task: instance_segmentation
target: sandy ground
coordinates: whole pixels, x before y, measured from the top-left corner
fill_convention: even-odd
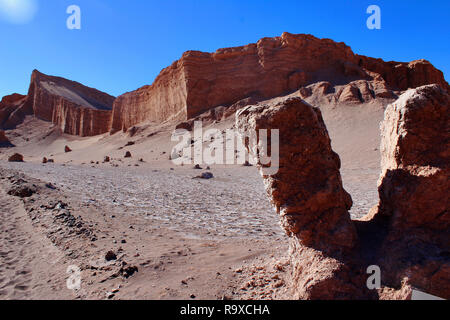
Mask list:
[[[209,170],[215,177],[209,180],[191,179],[206,171],[206,164],[198,171],[192,165],[176,166],[168,159],[175,142],[169,141],[174,124],[142,124],[133,134],[123,133],[86,138],[80,138],[59,134],[51,124],[28,117],[23,124],[6,134],[17,147],[0,150],[0,299],[254,299],[289,299],[289,267],[286,257],[288,242],[264,191],[262,180],[255,167],[212,165]],[[343,183],[353,199],[352,217],[357,218],[367,213],[377,202],[377,181],[379,173],[379,125],[383,112],[383,105],[359,105],[342,108],[323,108],[323,114],[331,136],[334,150],[341,156]],[[69,266],[75,266],[81,270],[81,288],[77,290],[68,289],[66,281],[72,275],[66,271]],[[6,194],[10,191],[26,186],[36,189],[32,196],[24,198]],[[5,159],[14,152],[23,153],[26,163],[8,163]],[[206,126],[223,130],[232,127],[233,119]],[[110,261],[104,259],[108,251],[115,252],[116,258]],[[42,157],[54,159],[55,163],[42,164]],[[69,145],[73,152],[64,153],[64,145]],[[123,158],[126,151],[131,151],[132,158]],[[111,162],[103,162],[105,156],[110,156]]]

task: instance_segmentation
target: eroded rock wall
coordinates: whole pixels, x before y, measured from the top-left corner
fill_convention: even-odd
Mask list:
[[[0,103],[0,128],[7,129],[12,129],[22,122],[26,115],[32,114],[32,110],[25,104],[26,100],[26,96],[18,94],[14,94],[3,97]]]
[[[227,107],[243,99],[257,97],[264,99],[276,97],[321,82],[330,83],[326,93],[334,94],[337,103],[359,103],[378,98],[395,98],[394,90],[400,91],[426,84],[437,83],[448,89],[442,73],[425,60],[420,60],[409,63],[388,62],[354,54],[351,49],[343,43],[338,43],[328,39],[319,39],[311,35],[283,33],[280,37],[264,38],[253,44],[239,47],[220,49],[213,53],[194,51],[185,52],[182,57],[171,66],[163,70],[153,84],[118,97],[114,105],[113,131],[125,130],[140,122],[147,121],[161,122],[171,119],[185,121],[193,118],[215,107],[223,106]]]
[[[107,94],[92,88],[87,87],[79,83],[62,78],[45,75],[34,69],[32,74],[30,86],[28,94],[24,103],[24,108],[40,119],[51,122],[58,126],[62,132],[73,135],[84,136],[93,136],[109,132],[111,125],[112,105],[115,98]]]

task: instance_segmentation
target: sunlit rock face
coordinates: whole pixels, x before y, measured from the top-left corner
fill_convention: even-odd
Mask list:
[[[92,88],[87,87],[79,83],[58,77],[47,76],[35,70],[32,75],[31,82],[26,103],[31,107],[35,116],[40,119],[54,123],[65,133],[80,136],[93,136],[109,132],[111,124],[112,109],[112,105],[115,98],[107,94]]]
[[[243,99],[255,97],[262,99],[272,98],[301,89],[307,93],[305,88],[315,83],[326,82],[329,86],[322,94],[332,94],[335,101],[346,103],[360,103],[379,98],[396,98],[394,91],[400,91],[431,83],[436,83],[447,86],[442,73],[425,60],[414,61],[410,63],[388,62],[355,54],[347,45],[327,39],[319,39],[311,35],[283,33],[280,37],[264,38],[255,43],[244,46],[220,49],[213,53],[194,51],[185,52],[181,58],[162,71],[151,86],[146,86],[118,97],[114,104],[112,131],[125,130],[140,122],[147,121],[161,122],[171,119],[181,122],[195,117],[213,108],[221,106],[228,107]]]

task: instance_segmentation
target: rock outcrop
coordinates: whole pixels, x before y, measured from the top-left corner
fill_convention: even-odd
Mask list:
[[[395,103],[388,106],[385,112],[385,118],[381,126],[382,134],[382,172],[379,183],[380,203],[380,213],[392,217],[392,221],[396,228],[408,228],[415,227],[441,229],[450,228],[450,217],[449,212],[450,202],[447,196],[450,189],[450,95],[437,85],[429,85],[406,91]]]
[[[348,212],[352,205],[351,197],[343,188],[340,173],[340,158],[331,148],[331,142],[319,109],[311,106],[299,98],[292,98],[273,105],[263,105],[249,106],[236,113],[237,125],[240,132],[244,133],[258,132],[263,129],[279,129],[279,169],[274,175],[263,175],[267,192],[282,219],[282,224],[287,233],[299,239],[302,244],[323,250],[330,250],[330,245],[334,244],[333,250],[353,246],[356,234],[350,219]],[[260,162],[256,162],[261,170],[263,166]],[[251,147],[247,138],[247,147]],[[267,153],[271,152],[271,144]]]
[[[282,226],[291,238],[291,261],[294,268],[294,287],[297,298],[306,299],[326,299],[354,297],[356,288],[352,281],[347,265],[341,261],[352,249],[356,243],[356,232],[348,211],[352,205],[351,197],[343,188],[340,173],[340,158],[332,149],[330,139],[319,109],[311,106],[299,98],[292,98],[273,105],[248,106],[236,113],[236,126],[244,136],[251,136],[252,131],[258,133],[263,129],[270,130],[279,129],[279,169],[275,174],[268,175],[263,172],[264,165],[257,159],[257,164],[263,177],[266,190],[281,219]],[[256,153],[249,139],[243,139],[248,149],[255,157]],[[271,143],[268,143],[268,154],[272,154]]]
[[[330,84],[327,93],[336,94],[337,102],[359,102],[365,98],[394,98],[393,90],[404,90],[426,84],[437,83],[447,89],[448,85],[445,81],[442,73],[425,60],[420,60],[409,63],[388,62],[354,54],[350,48],[343,43],[337,43],[329,39],[319,39],[309,35],[283,33],[281,37],[263,38],[256,43],[240,47],[220,49],[213,53],[190,51],[184,53],[181,59],[162,71],[153,84],[125,94],[116,99],[113,110],[112,132],[126,130],[139,122],[148,121],[162,122],[168,120],[186,121],[214,108],[221,106],[228,107],[241,100],[251,97],[257,96],[263,99],[271,98],[301,89],[309,85],[325,81]],[[367,83],[356,83],[340,92],[335,88],[361,79]]]
[[[102,134],[110,131],[112,120],[112,106],[115,98],[107,94],[73,81],[58,77],[49,76],[34,70],[31,77],[31,82],[27,96],[16,94],[4,97],[0,103],[0,128],[7,129],[12,129],[22,122],[26,115],[33,115],[40,119],[51,122],[58,126],[62,132],[73,135],[82,136],[92,136]]]
[[[32,76],[26,104],[31,107],[35,116],[40,119],[51,122],[58,126],[64,133],[81,136],[93,136],[108,132],[111,125],[112,105],[115,98],[107,94],[73,81],[58,77],[48,76],[34,70]]]
[[[245,107],[236,113],[236,126],[244,136],[249,138],[249,131],[267,129],[271,132],[279,128],[279,171],[270,175],[264,173],[264,164],[257,160],[268,195],[280,215],[282,226],[291,237],[290,253],[292,270],[292,286],[296,299],[410,299],[413,288],[446,299],[450,299],[450,221],[448,191],[450,187],[449,178],[450,142],[449,117],[450,97],[447,91],[437,85],[428,85],[407,91],[394,103],[388,106],[382,126],[382,172],[379,185],[380,204],[363,219],[352,222],[347,211],[351,205],[351,198],[343,189],[339,171],[339,157],[331,150],[330,141],[319,109],[311,106],[299,98],[290,98],[278,103]],[[365,284],[369,276],[366,271],[370,265],[381,269],[381,288],[372,289]],[[258,155],[248,138],[242,139],[251,154]],[[267,153],[272,154],[270,138]]]
[[[406,91],[395,103],[388,106],[382,126],[382,172],[379,182],[380,205],[374,219],[386,221],[388,232],[380,253],[380,265],[385,271],[385,282],[398,287],[405,281],[411,286],[423,291],[446,299],[450,299],[450,258],[449,254],[450,234],[450,204],[448,193],[450,186],[450,95],[438,85],[429,85]]]
[[[7,129],[12,129],[22,122],[26,115],[32,114],[32,110],[25,105],[26,100],[26,96],[18,94],[14,94],[3,97],[0,103],[0,128]]]

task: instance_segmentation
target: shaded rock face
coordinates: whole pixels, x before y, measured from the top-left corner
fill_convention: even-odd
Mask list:
[[[450,227],[450,223],[448,190],[450,190],[450,95],[437,85],[430,85],[409,90],[405,93],[394,103],[387,107],[384,120],[381,126],[382,136],[381,150],[382,154],[382,172],[379,183],[380,203],[380,214],[391,216],[396,228],[425,227],[445,229]]]
[[[4,131],[2,130],[0,130],[0,148],[12,147],[13,145],[10,141],[6,136]]]
[[[437,85],[429,85],[406,91],[395,103],[388,106],[385,112],[385,118],[381,126],[382,134],[382,172],[379,182],[380,204],[374,220],[386,220],[387,236],[380,249],[380,265],[385,271],[384,281],[399,288],[406,279],[410,285],[423,291],[446,299],[450,299],[450,257],[449,253],[450,235],[450,220],[448,191],[450,187],[450,132],[449,128],[450,102],[449,94]]]
[[[65,133],[80,136],[93,136],[108,132],[111,125],[112,105],[115,98],[107,94],[72,81],[57,77],[48,76],[34,70],[32,76],[26,104],[31,107],[35,116],[40,119],[54,123]]]
[[[26,115],[32,114],[32,110],[25,105],[26,100],[26,96],[18,94],[14,94],[3,97],[0,103],[0,128],[6,129],[12,129],[22,122]]]
[[[255,43],[240,47],[220,49],[213,53],[190,51],[184,53],[181,59],[162,71],[153,84],[125,94],[117,98],[114,104],[112,132],[126,130],[139,122],[148,121],[159,122],[174,119],[180,122],[193,118],[211,109],[221,106],[230,106],[243,99],[256,96],[266,99],[282,95],[322,81],[330,82],[329,90],[333,93],[334,86],[347,84],[359,80],[367,81],[371,91],[370,96],[385,98],[394,96],[391,90],[403,90],[425,84],[438,83],[448,86],[442,73],[425,60],[421,60],[409,63],[387,62],[354,54],[350,48],[343,43],[337,43],[329,39],[318,39],[311,35],[283,33],[282,37],[264,38]],[[348,88],[342,96],[342,102],[351,101],[360,102],[362,95],[369,97],[364,91],[369,89],[356,84]]]

